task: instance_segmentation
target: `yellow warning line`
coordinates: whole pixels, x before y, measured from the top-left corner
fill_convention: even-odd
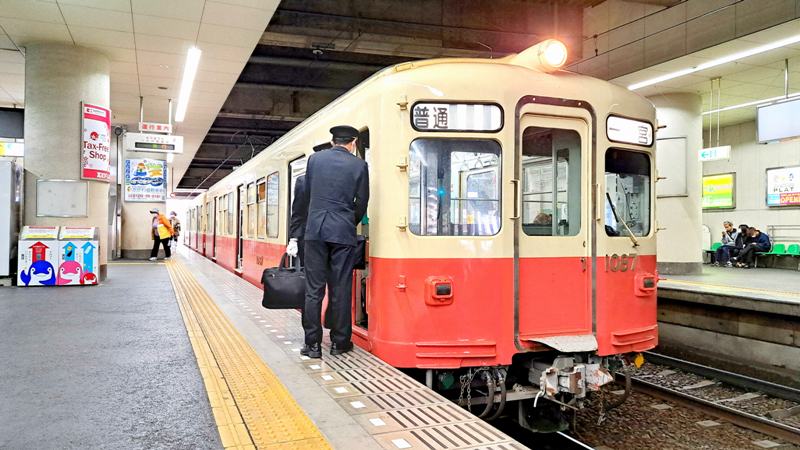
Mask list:
[[[166,264],[174,287],[180,308],[208,395],[212,410],[224,449],[322,449],[331,448],[327,441],[278,379],[241,335],[181,262],[173,260]]]
[[[740,287],[727,285],[710,284],[704,282],[681,280],[666,278],[663,280],[671,283],[702,287],[715,288],[727,291],[741,291],[762,293],[773,294],[777,294],[800,297],[800,293],[791,291],[781,291],[757,288]]]

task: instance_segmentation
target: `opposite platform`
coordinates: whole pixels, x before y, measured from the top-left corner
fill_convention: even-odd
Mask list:
[[[669,275],[658,282],[658,296],[664,298],[729,307],[782,315],[800,317],[800,276],[796,272],[779,269],[744,269],[704,266],[702,275]]]

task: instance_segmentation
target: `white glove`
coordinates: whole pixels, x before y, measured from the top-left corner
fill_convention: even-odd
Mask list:
[[[296,257],[298,253],[298,249],[297,240],[296,238],[291,238],[286,248],[286,252],[289,256],[294,257]]]

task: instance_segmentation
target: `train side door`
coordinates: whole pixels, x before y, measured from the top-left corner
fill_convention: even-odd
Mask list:
[[[288,194],[289,198],[287,220],[287,230],[290,230],[292,206],[295,199],[295,186],[298,178],[305,175],[307,161],[307,157],[303,156],[294,160],[289,163],[289,172],[290,176],[289,181],[289,190]],[[289,238],[289,234],[287,231],[286,243],[288,244]]]
[[[515,165],[517,192],[515,243],[515,275],[517,335],[521,345],[542,344],[557,348],[564,343],[559,336],[571,336],[570,342],[578,341],[590,347],[595,340],[592,336],[590,242],[591,233],[589,176],[591,140],[587,123],[583,119],[526,114],[521,116]]]
[[[213,260],[216,260],[217,254],[217,235],[219,212],[218,210],[219,206],[218,204],[219,200],[216,196],[213,201],[212,218],[212,243],[211,256]]]
[[[244,221],[244,214],[246,198],[246,188],[244,184],[238,186],[236,203],[237,207],[236,224],[236,270],[242,271],[244,239],[243,233]]]

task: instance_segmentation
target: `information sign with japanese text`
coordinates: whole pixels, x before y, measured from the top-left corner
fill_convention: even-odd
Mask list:
[[[616,116],[609,116],[607,119],[607,136],[610,141],[631,144],[649,146],[653,144],[653,126],[647,122]]]
[[[82,146],[81,169],[81,178],[84,179],[110,182],[110,175],[111,113],[109,109],[100,106],[82,103]]]
[[[800,166],[767,169],[767,206],[795,206],[800,205]]]
[[[415,103],[412,109],[411,120],[414,129],[420,131],[456,131],[495,132],[501,130],[503,126],[502,110],[498,104],[467,104],[461,103],[457,104],[441,103]]]
[[[147,159],[126,159],[124,169],[124,200],[130,202],[164,202],[167,198],[167,162],[163,160]]]

